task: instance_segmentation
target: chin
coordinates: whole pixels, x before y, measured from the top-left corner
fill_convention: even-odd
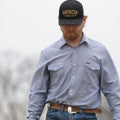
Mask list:
[[[67,36],[66,38],[70,40],[73,40],[77,38],[77,36]]]

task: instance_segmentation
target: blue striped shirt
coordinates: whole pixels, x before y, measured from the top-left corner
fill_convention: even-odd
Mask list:
[[[120,120],[120,85],[118,75],[116,69],[112,60],[109,54],[104,45],[87,37],[84,33],[81,41],[77,47],[72,47],[63,37],[59,40],[49,46],[41,52],[40,59],[36,70],[32,80],[31,85],[29,97],[29,105],[28,110],[29,114],[27,118],[30,120],[38,120],[40,117],[44,107],[46,103],[50,102],[69,105],[75,106],[79,106],[81,108],[86,109],[90,109],[99,107],[101,104],[101,90],[107,99],[111,110],[113,114],[113,118],[117,120]]]

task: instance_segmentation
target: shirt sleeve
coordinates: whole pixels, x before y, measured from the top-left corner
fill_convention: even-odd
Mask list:
[[[119,78],[117,72],[117,71],[111,57],[106,49],[107,48],[105,48],[102,53],[101,68],[101,89],[103,93],[107,99],[108,103],[110,107],[110,109],[113,115],[113,119],[120,120],[120,83]]]
[[[44,108],[45,104],[45,103],[47,96],[49,81],[49,73],[47,69],[47,60],[44,54],[44,52],[41,52],[41,53],[38,65],[33,77],[31,84],[29,96],[29,104],[28,109],[29,115],[27,117],[28,120],[39,120],[40,117]]]

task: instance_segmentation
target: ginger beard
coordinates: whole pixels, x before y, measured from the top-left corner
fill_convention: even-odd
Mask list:
[[[61,30],[63,33],[64,38],[67,40],[73,41],[77,39],[82,33],[83,25],[66,25],[64,26],[60,26],[61,28]]]
[[[67,32],[66,30],[63,34],[65,38],[65,39],[70,40],[74,40],[79,37],[80,33],[79,31],[72,30],[70,31],[69,29]]]

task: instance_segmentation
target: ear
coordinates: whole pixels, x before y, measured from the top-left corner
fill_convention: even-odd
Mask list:
[[[85,22],[86,20],[88,17],[89,16],[84,16],[83,19]]]
[[[82,23],[83,27],[85,26],[86,22],[86,20],[88,16],[84,16],[83,19]]]
[[[85,25],[86,21],[86,20],[88,16],[84,16],[83,19],[82,24]]]

